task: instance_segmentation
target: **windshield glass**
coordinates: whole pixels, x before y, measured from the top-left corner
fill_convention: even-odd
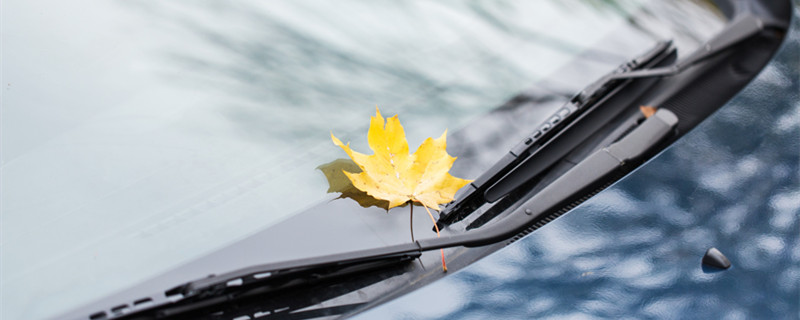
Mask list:
[[[698,25],[692,32],[658,27],[679,19],[680,6],[708,6],[702,2],[644,5],[644,1],[567,1],[381,2],[339,1],[327,4],[296,1],[223,3],[83,0],[78,3],[5,1],[2,16],[3,57],[1,270],[2,317],[34,319],[48,316],[117,291],[252,234],[317,203],[335,198],[318,166],[345,155],[329,141],[331,132],[360,151],[367,151],[365,131],[376,104],[388,115],[400,114],[412,151],[426,137],[462,128],[532,85],[563,99],[662,38],[675,39],[680,50],[689,50],[723,25],[716,11],[696,10]],[[490,150],[453,169],[472,180],[502,155]],[[519,137],[495,137],[494,147],[507,150]],[[567,68],[582,72],[554,74]],[[480,132],[483,142],[492,133]],[[507,124],[500,122],[488,127],[500,128]],[[555,110],[542,109],[542,117]]]

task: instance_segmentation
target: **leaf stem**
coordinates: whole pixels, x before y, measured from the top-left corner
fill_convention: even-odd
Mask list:
[[[410,224],[411,242],[414,243],[415,241],[413,227],[413,208],[414,206],[412,201],[409,206],[410,208]]]

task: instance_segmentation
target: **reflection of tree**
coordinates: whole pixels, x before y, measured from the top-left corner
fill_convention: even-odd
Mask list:
[[[486,101],[501,101],[529,84],[530,75],[521,70],[514,59],[505,59],[480,42],[484,40],[463,30],[455,35],[459,40],[455,43],[439,43],[433,49],[389,39],[379,32],[360,34],[364,29],[370,29],[371,25],[357,26],[353,23],[340,25],[326,19],[351,14],[354,22],[371,12],[332,12],[321,14],[299,2],[288,1],[279,5],[296,7],[283,16],[268,5],[245,2],[229,5],[204,1],[189,4],[152,2],[129,4],[158,18],[153,21],[166,24],[165,32],[176,32],[186,39],[181,46],[166,46],[167,52],[162,52],[165,65],[161,70],[174,81],[195,89],[219,93],[227,102],[219,106],[218,114],[229,119],[248,134],[244,138],[285,136],[304,137],[309,135],[309,128],[323,127],[325,132],[332,129],[343,132],[357,129],[344,125],[352,122],[352,116],[367,106],[389,103],[426,119],[426,123],[454,123],[453,118],[468,117],[478,108],[487,108]],[[209,22],[209,15],[223,17],[244,30],[243,34]],[[574,54],[574,45],[559,45],[542,41],[542,46]],[[401,16],[414,9],[412,4],[399,2],[396,14]],[[393,26],[398,34],[404,35],[409,29],[403,26]],[[329,27],[324,33],[305,25],[319,25]],[[349,2],[341,4],[343,11],[359,6]],[[299,11],[304,22],[292,20]],[[265,127],[263,123],[279,124]]]
[[[698,32],[708,28],[704,23],[715,20],[713,17],[719,18],[723,16],[722,11],[713,0],[693,0],[686,3],[670,1],[634,1],[612,0],[574,0],[582,4],[593,7],[599,12],[625,17],[633,28],[658,38],[658,24],[653,25],[653,21],[667,20],[671,28],[670,33],[673,37],[677,36],[691,39],[696,42],[702,42],[704,36]],[[686,10],[681,7],[690,4],[703,8],[703,10]],[[648,3],[631,16],[632,9],[644,2]],[[708,16],[697,18],[689,18],[693,14],[701,14]],[[557,1],[563,5],[569,5],[572,1]]]
[[[491,25],[504,33],[513,34],[532,43],[536,43],[561,52],[568,55],[573,55],[578,52],[583,52],[583,58],[593,61],[614,65],[628,58],[627,56],[621,55],[617,52],[607,51],[600,48],[586,48],[586,44],[557,36],[557,33],[549,32],[537,32],[525,27],[512,24],[505,20],[503,15],[510,11],[514,12],[515,8],[507,3],[497,2],[493,5],[485,1],[473,1],[469,3],[470,9],[483,21]],[[629,10],[624,10],[620,8],[619,16],[625,18],[629,17],[633,13]],[[565,6],[564,1],[551,1],[556,5]],[[569,12],[569,8],[564,11]]]
[[[796,251],[800,246],[800,212],[796,205],[800,190],[800,123],[800,70],[800,37],[794,32],[774,62],[754,82],[723,109],[670,149],[632,175],[571,213],[505,251],[493,255],[456,277],[469,285],[470,291],[464,306],[444,318],[536,318],[544,316],[563,316],[581,313],[603,318],[680,318],[684,317],[701,318],[780,318],[800,313],[800,296],[800,261]],[[733,269],[718,273],[704,273],[700,265],[702,254],[711,246],[718,246],[733,261]],[[567,244],[568,250],[552,249],[560,244]]]

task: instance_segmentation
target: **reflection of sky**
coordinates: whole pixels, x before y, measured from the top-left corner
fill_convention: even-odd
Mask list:
[[[456,129],[474,120],[543,77],[555,78],[550,91],[571,92],[652,43],[652,35],[636,31],[604,51],[586,51],[580,66],[584,71],[581,78],[560,78],[549,75],[578,53],[627,23],[617,11],[594,8],[580,1],[454,3],[449,6],[425,1],[382,4],[340,1],[323,8],[296,1],[239,3],[138,1],[115,2],[84,0],[67,2],[3,1],[2,231],[2,278],[3,303],[3,318],[37,318],[79,304],[133,284],[194,257],[248,235],[326,197],[326,182],[315,166],[344,155],[328,141],[330,130],[364,150],[363,134],[373,106],[379,103],[387,114],[400,113],[413,146],[427,136],[438,136],[445,127]],[[621,13],[637,9],[638,1],[625,1]]]
[[[756,318],[771,319],[796,318],[800,312],[800,124],[800,17],[795,7],[794,31],[774,62],[763,71],[754,82],[720,111],[666,151],[631,175],[564,216],[508,247],[451,276],[364,314],[364,319],[481,319],[572,318],[745,319]],[[733,267],[725,271],[701,269],[700,261],[705,251],[712,246],[719,248],[732,261]]]

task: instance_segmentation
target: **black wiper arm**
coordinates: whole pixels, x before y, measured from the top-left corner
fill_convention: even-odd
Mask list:
[[[678,123],[678,118],[669,110],[661,109],[617,142],[594,152],[518,207],[502,220],[487,226],[449,237],[435,238],[417,241],[422,251],[455,246],[473,247],[485,245],[508,239],[520,234],[530,227],[540,218],[562,207],[569,207],[570,203],[580,202],[585,193],[600,188],[607,177],[627,165],[638,161],[662,141],[674,133],[674,129]]]

